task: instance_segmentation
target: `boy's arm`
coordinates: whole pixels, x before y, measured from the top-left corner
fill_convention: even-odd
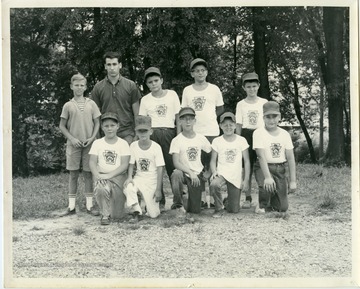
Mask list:
[[[290,179],[289,188],[289,193],[294,193],[296,189],[297,185],[296,184],[296,170],[295,159],[293,151],[293,149],[285,149],[285,153],[289,168]]]
[[[85,147],[89,145],[94,141],[99,130],[100,124],[100,117],[98,117],[94,119],[94,126],[93,131],[91,137],[86,140],[85,141],[83,144],[84,148]]]
[[[140,106],[139,101],[137,101],[132,104],[132,109],[134,117],[137,117],[135,116],[139,115],[139,108]]]
[[[250,164],[249,151],[250,150],[246,149],[242,152],[242,156],[244,161],[244,168],[245,170],[244,175],[244,179],[242,183],[242,189],[245,193],[246,192],[249,190],[250,184]]]
[[[182,164],[180,161],[180,157],[178,153],[173,153],[172,155],[174,167],[177,169],[182,171],[190,176],[192,183],[192,185],[196,187],[200,185],[200,181],[196,174],[187,166]]]
[[[162,197],[161,191],[163,178],[163,170],[164,166],[158,166],[157,169],[157,182],[156,189],[154,195],[155,201],[159,203]]]
[[[180,123],[179,115],[178,112],[175,116],[175,123],[176,127],[177,135],[181,133],[182,129]]]
[[[222,105],[220,106],[216,106],[216,114],[218,118],[221,114],[222,114],[224,110],[224,106]]]
[[[238,123],[236,123],[236,134],[241,135],[242,128],[242,124]]]
[[[90,155],[89,165],[91,173],[92,173],[94,181],[98,181],[100,180],[100,176],[97,165],[98,158],[97,155]]]
[[[67,119],[63,118],[61,118],[60,121],[59,128],[65,137],[70,140],[73,146],[76,147],[82,147],[83,145],[81,141],[70,134],[70,133],[66,127],[67,121]]]
[[[133,178],[132,178],[134,170],[134,164],[129,164],[128,171],[128,177],[125,181],[124,184],[124,188],[128,186],[127,185],[130,183],[133,183]]]
[[[270,173],[266,159],[265,155],[265,151],[264,149],[256,148],[256,153],[259,160],[260,166],[262,171],[264,175],[264,189],[270,192],[274,192],[276,189],[276,184]]]
[[[213,148],[211,155],[210,165],[210,169],[212,174],[211,179],[210,177],[211,180],[218,176],[217,169],[217,160],[218,154]]]
[[[130,155],[125,155],[127,156],[121,156],[121,165],[117,168],[110,172],[105,174],[100,174],[102,180],[103,179],[110,179],[117,176],[122,174],[126,172],[128,169],[130,157]]]

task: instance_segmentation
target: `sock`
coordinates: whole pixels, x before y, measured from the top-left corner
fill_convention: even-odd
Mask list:
[[[86,197],[86,206],[87,210],[90,210],[93,206],[93,198],[91,197]]]
[[[69,198],[69,208],[70,210],[74,210],[75,208],[75,206],[76,198]]]
[[[246,196],[246,201],[250,201],[251,204],[252,201],[252,197],[250,196]]]

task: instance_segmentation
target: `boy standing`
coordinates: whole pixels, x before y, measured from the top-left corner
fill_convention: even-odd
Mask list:
[[[206,81],[206,78],[208,74],[207,63],[204,59],[197,58],[190,62],[191,75],[194,79],[194,83],[184,88],[182,96],[182,107],[192,107],[196,113],[196,122],[194,125],[194,131],[205,136],[208,140],[211,143],[214,138],[220,134],[217,118],[224,110],[223,105],[224,105],[222,93],[217,86]],[[202,159],[205,169],[206,174],[209,174],[211,154],[202,153]]]
[[[142,215],[142,211],[138,201],[137,192],[140,192],[145,202],[147,213],[151,218],[156,218],[160,213],[159,202],[161,199],[161,194],[164,160],[160,145],[150,139],[150,135],[152,134],[151,118],[148,116],[140,116],[140,115],[135,118],[135,131],[139,140],[134,142],[130,146],[130,150],[131,154],[130,163],[128,170],[128,178],[124,184],[124,192],[127,198],[127,205],[132,208],[134,212],[133,217],[133,222],[138,222],[138,215]],[[135,163],[137,168],[134,178],[133,177]]]
[[[80,165],[82,165],[85,187],[86,204],[87,212],[94,215],[100,214],[93,208],[93,191],[92,178],[89,165],[89,152],[91,145],[94,140],[99,129],[99,122],[100,112],[95,102],[83,96],[86,89],[86,78],[80,74],[72,75],[70,87],[73,92],[73,98],[64,105],[62,110],[59,128],[67,139],[66,154],[66,169],[70,171],[69,182],[69,205],[67,209],[61,216],[71,215],[76,213],[75,205]]]
[[[120,60],[120,54],[113,52],[106,52],[103,58],[105,69],[107,73],[106,77],[95,85],[91,93],[91,97],[99,107],[102,114],[108,112],[112,112],[116,114],[118,119],[119,125],[117,135],[126,140],[130,144],[133,140],[135,135],[134,128],[134,117],[138,115],[139,107],[139,100],[141,97],[140,91],[134,82],[124,77],[120,73],[120,69],[122,68],[122,64]]]
[[[182,132],[172,140],[169,153],[172,154],[175,169],[171,177],[171,182],[173,194],[173,204],[170,209],[179,209],[184,212],[182,194],[183,196],[183,185],[185,181],[188,188],[188,197],[187,212],[194,213],[200,213],[201,209],[201,194],[205,189],[205,179],[203,176],[203,166],[201,162],[201,151],[205,151],[207,153],[211,153],[211,146],[208,140],[203,135],[199,134],[194,131],[195,117],[195,111],[190,107],[182,107],[179,112],[179,116]]]
[[[144,80],[151,92],[142,98],[140,104],[139,115],[150,116],[152,121],[152,133],[150,138],[161,146],[162,152],[164,158],[166,171],[170,180],[174,167],[172,157],[169,153],[170,145],[172,140],[180,131],[180,127],[178,123],[178,113],[180,109],[180,103],[178,95],[175,91],[162,88],[163,80],[160,70],[155,67],[150,67],[145,71]],[[160,201],[160,207],[163,211],[165,204],[165,196],[162,188],[161,187],[162,198]]]
[[[109,112],[101,115],[101,127],[105,135],[103,138],[95,140],[89,153],[90,155],[90,167],[95,183],[94,193],[102,215],[101,221],[101,225],[110,225],[110,216],[114,219],[124,216],[125,195],[123,193],[123,184],[127,177],[127,172],[130,156],[129,146],[127,142],[116,135],[119,127],[119,122],[116,114]]]
[[[256,213],[265,213],[265,211],[273,211],[286,212],[288,208],[288,185],[285,173],[286,171],[285,166],[286,162],[288,163],[290,178],[289,188],[291,193],[296,190],[296,172],[292,141],[289,133],[283,129],[278,127],[278,123],[281,117],[279,106],[275,101],[269,101],[263,105],[263,118],[265,123],[265,127],[259,128],[254,132],[253,139],[254,149],[256,149],[258,160],[254,166],[254,171],[257,182],[259,186],[259,205],[256,209]]]
[[[225,184],[227,185],[227,191],[228,195],[226,209],[229,213],[238,213],[240,210],[240,202],[241,186],[243,191],[247,191],[249,187],[250,165],[248,150],[249,145],[244,138],[235,134],[236,124],[235,115],[230,112],[226,112],[220,116],[220,127],[223,131],[223,135],[218,137],[213,140],[212,147],[213,148],[210,166],[211,168],[212,174],[210,186],[210,192],[215,201],[215,212],[213,217],[221,217],[223,213],[223,203],[221,191],[221,187]],[[245,170],[244,179],[242,182],[242,158],[244,158],[244,166]]]
[[[236,133],[244,137],[247,141],[250,147],[249,149],[250,165],[250,178],[249,189],[246,193],[246,199],[243,205],[243,208],[250,208],[252,203],[251,190],[251,178],[254,164],[256,160],[256,153],[253,147],[253,133],[255,129],[259,128],[264,126],[262,115],[263,104],[267,102],[267,100],[256,95],[260,86],[258,74],[254,73],[247,73],[242,76],[242,85],[247,95],[246,98],[238,102],[236,109],[236,120],[237,124]]]

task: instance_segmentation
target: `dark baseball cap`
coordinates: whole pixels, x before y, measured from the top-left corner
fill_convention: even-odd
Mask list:
[[[230,119],[234,122],[236,123],[236,119],[234,114],[230,112],[227,112],[223,113],[220,117],[220,123],[221,123],[226,119]]]
[[[142,130],[140,129],[150,130],[152,125],[151,117],[147,116],[139,115],[135,117],[135,130]]]
[[[278,103],[274,101],[267,101],[263,106],[263,115],[277,114],[280,115],[280,108]]]
[[[192,70],[195,65],[204,65],[207,69],[207,62],[203,59],[199,58],[195,58],[197,59],[192,60],[190,64],[190,70]]]
[[[180,118],[185,115],[190,115],[195,116],[196,114],[193,108],[189,107],[184,107],[180,109],[179,114],[179,118]]]
[[[247,73],[242,76],[242,83],[243,85],[245,81],[251,80],[255,80],[259,82],[259,77],[257,73],[253,72],[251,73]]]
[[[159,68],[155,67],[149,67],[149,68],[145,70],[144,76],[144,80],[146,80],[148,76],[154,74],[159,76],[162,77],[161,73]]]
[[[101,115],[101,121],[104,121],[106,119],[111,119],[117,122],[118,123],[119,121],[116,113],[111,112],[107,112]]]

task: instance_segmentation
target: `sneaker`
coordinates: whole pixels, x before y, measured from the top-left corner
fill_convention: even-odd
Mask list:
[[[70,215],[72,215],[76,214],[76,210],[75,208],[72,210],[69,209],[71,208],[67,208],[65,212],[62,213],[58,216],[62,217]]]
[[[110,223],[110,218],[108,217],[102,217],[101,220],[101,225],[109,225]]]
[[[138,223],[139,221],[139,211],[138,213],[137,211],[133,213],[132,216],[132,217],[129,221],[129,223]]]
[[[186,211],[184,207],[183,206],[178,208],[177,207],[177,211],[182,214],[186,214]]]
[[[221,211],[215,211],[215,213],[211,216],[214,218],[219,218],[223,216],[224,212],[224,210],[219,210]]]
[[[194,223],[195,221],[191,214],[190,213],[186,213],[185,220],[190,223]]]
[[[86,210],[88,214],[90,214],[94,216],[99,216],[100,214],[100,213],[94,206],[89,209],[91,210],[86,209],[88,210]]]
[[[255,211],[256,214],[265,214],[265,208],[261,208],[258,206],[256,206]]]
[[[243,203],[242,208],[245,209],[250,209],[251,205],[251,202],[248,200],[247,200]]]

